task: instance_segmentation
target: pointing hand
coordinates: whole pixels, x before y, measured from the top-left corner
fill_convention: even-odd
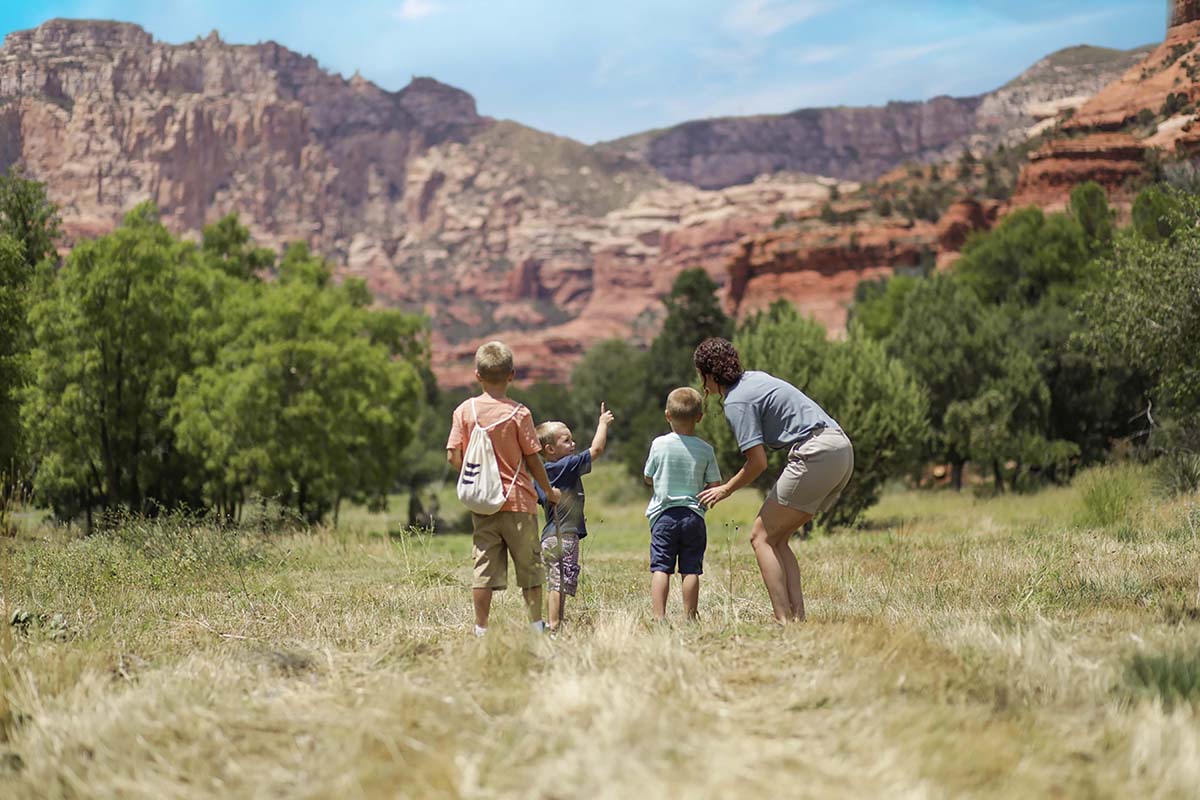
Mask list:
[[[603,425],[608,425],[612,423],[614,419],[612,412],[607,410],[604,402],[601,402],[600,411],[599,423]]]

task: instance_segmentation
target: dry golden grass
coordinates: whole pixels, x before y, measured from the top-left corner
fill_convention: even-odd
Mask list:
[[[515,591],[498,596],[488,639],[470,636],[468,537],[388,536],[399,527],[385,518],[351,514],[348,529],[254,539],[190,527],[130,522],[121,534],[80,539],[37,526],[0,545],[5,615],[23,611],[20,624],[0,629],[0,797],[658,797],[672,796],[931,797],[1196,797],[1200,791],[1200,692],[1172,701],[1153,682],[1189,680],[1182,667],[1160,667],[1139,685],[1128,672],[1134,655],[1178,654],[1200,667],[1198,499],[1147,500],[1122,524],[1094,530],[1080,525],[1079,496],[1073,489],[982,501],[969,495],[895,493],[872,513],[868,528],[797,542],[812,616],[804,625],[774,628],[743,529],[756,501],[747,493],[712,512],[699,625],[653,626],[649,618],[646,534],[637,493],[628,494],[613,473],[600,471],[589,484],[594,535],[584,541],[585,580],[565,634],[552,641],[527,633]]]

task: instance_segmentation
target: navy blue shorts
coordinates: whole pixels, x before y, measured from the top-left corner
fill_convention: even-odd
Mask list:
[[[651,526],[650,568],[652,572],[675,573],[677,561],[680,574],[701,575],[707,540],[704,518],[689,508],[673,507],[663,511]]]

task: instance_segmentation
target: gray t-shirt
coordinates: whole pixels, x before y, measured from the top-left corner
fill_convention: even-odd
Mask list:
[[[727,389],[724,402],[724,411],[738,444],[739,450],[744,452],[760,443],[774,450],[787,447],[821,428],[840,430],[840,426],[816,403],[791,384],[760,371],[745,371],[737,383]]]

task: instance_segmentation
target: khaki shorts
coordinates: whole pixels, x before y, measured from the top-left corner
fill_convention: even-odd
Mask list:
[[[849,482],[853,469],[853,449],[850,441],[842,431],[835,429],[825,429],[810,438],[791,446],[787,464],[766,498],[788,507],[814,515],[832,508]]]
[[[535,513],[501,511],[491,515],[472,514],[474,531],[473,540],[474,574],[473,588],[505,589],[507,585],[508,555],[512,557],[518,586],[524,589],[539,587],[543,584],[544,567],[541,558],[540,537]]]

